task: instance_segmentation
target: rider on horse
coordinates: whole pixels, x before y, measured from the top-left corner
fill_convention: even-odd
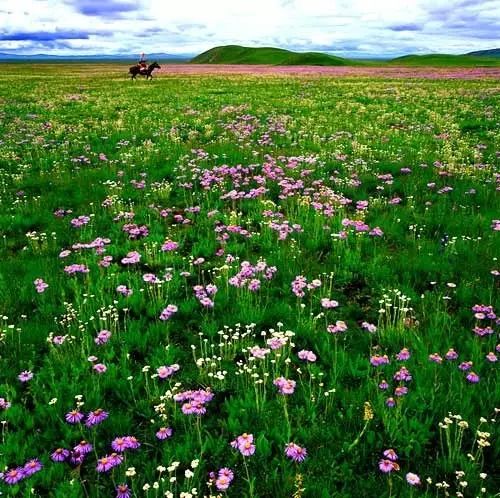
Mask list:
[[[139,68],[141,73],[145,72],[147,69],[147,61],[145,58],[145,54],[143,53],[141,53],[141,57],[138,63]]]

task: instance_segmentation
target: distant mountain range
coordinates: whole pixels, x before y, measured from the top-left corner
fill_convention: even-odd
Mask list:
[[[19,60],[60,61],[104,61],[120,61],[137,62],[139,58],[138,54],[133,55],[123,54],[84,55],[63,55],[41,54],[24,55],[20,54],[4,53],[0,52],[0,60],[6,61],[10,60],[14,61]],[[188,62],[192,57],[192,55],[185,55],[161,53],[154,53],[152,54],[147,54],[148,61],[179,61]]]

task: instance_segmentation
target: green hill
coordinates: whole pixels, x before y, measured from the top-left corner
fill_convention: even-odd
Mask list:
[[[392,65],[413,66],[466,67],[495,66],[500,66],[500,59],[492,57],[467,55],[432,54],[426,55],[409,55],[393,59],[388,63]]]
[[[234,45],[227,45],[213,48],[193,58],[190,62],[196,64],[242,64],[299,65],[334,66],[358,65],[361,63],[342,58],[323,53],[313,52],[298,53],[283,49],[267,47],[257,48],[251,48]]]
[[[494,49],[482,50],[478,51],[470,52],[464,55],[474,56],[489,57],[491,57],[500,58],[500,48],[496,48]]]

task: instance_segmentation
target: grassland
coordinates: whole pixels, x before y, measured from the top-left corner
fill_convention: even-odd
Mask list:
[[[388,63],[392,64],[414,66],[445,67],[493,67],[500,66],[500,59],[497,57],[491,57],[476,55],[461,55],[439,54],[427,54],[425,55],[409,55],[393,59]]]
[[[498,81],[252,76],[161,75],[152,82],[127,80],[125,67],[70,65],[4,65],[0,74],[0,413],[1,419],[0,492],[9,497],[169,497],[216,496],[264,498],[396,497],[494,496],[500,487],[498,431],[498,339],[500,143]]]

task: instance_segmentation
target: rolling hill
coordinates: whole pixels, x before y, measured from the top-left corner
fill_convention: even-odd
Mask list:
[[[500,58],[500,48],[497,48],[493,49],[483,50],[470,52],[464,55],[474,56],[487,57],[491,57]]]
[[[259,64],[282,65],[301,65],[334,66],[359,65],[359,62],[338,57],[324,53],[312,52],[298,53],[283,49],[267,47],[257,48],[251,48],[234,45],[227,45],[213,48],[193,58],[190,62],[194,64],[248,64],[252,65]]]
[[[465,55],[435,54],[427,54],[425,55],[408,55],[396,58],[389,61],[390,65],[414,66],[467,67],[496,66],[500,66],[500,59],[492,57]]]

